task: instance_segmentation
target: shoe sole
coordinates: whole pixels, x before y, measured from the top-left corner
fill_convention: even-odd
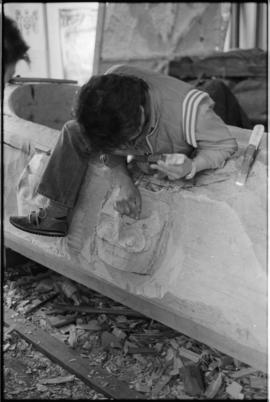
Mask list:
[[[52,232],[44,231],[44,232],[39,230],[22,228],[22,227],[18,225],[13,222],[10,222],[13,226],[25,232],[42,236],[53,237],[64,237],[68,234],[67,233],[59,232]]]

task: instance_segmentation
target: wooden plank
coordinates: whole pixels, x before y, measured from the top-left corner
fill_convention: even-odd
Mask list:
[[[7,246],[35,261],[65,276],[123,304],[174,329],[195,339],[219,350],[263,372],[267,372],[267,354],[243,345],[200,324],[196,323],[192,320],[172,310],[168,310],[160,301],[148,299],[131,294],[82,270],[76,269],[69,260],[44,253],[41,252],[35,248],[30,248],[27,240],[12,234],[12,230],[5,230],[5,241]]]
[[[190,350],[188,350],[183,347],[182,346],[179,350],[179,354],[180,356],[192,361],[195,363],[197,363],[200,359],[200,355],[197,354]]]
[[[26,317],[27,316],[31,314],[42,307],[50,301],[51,301],[56,298],[59,294],[59,292],[52,294],[47,297],[42,301],[41,301],[35,305],[33,305],[30,309],[25,312]]]
[[[134,311],[125,309],[123,308],[119,309],[115,308],[95,308],[84,305],[73,305],[55,304],[53,309],[68,312],[85,312],[93,314],[123,315],[142,319],[146,317],[139,313]]]
[[[35,348],[47,356],[53,361],[60,365],[68,371],[74,374],[92,388],[108,397],[115,399],[144,399],[143,395],[136,391],[129,388],[127,384],[114,378],[116,377],[112,375],[105,370],[101,368],[90,366],[88,361],[82,358],[72,349],[60,341],[23,318],[17,315],[15,311],[9,310],[4,310],[4,323],[10,326],[15,325],[14,330],[24,339],[34,345]]]
[[[48,83],[67,84],[78,84],[78,81],[76,80],[61,79],[49,78],[29,77],[14,77],[13,79],[12,77],[11,83]]]
[[[245,368],[231,374],[230,375],[231,377],[235,379],[239,379],[243,377],[247,376],[251,374],[254,374],[257,370],[251,367],[252,368]]]

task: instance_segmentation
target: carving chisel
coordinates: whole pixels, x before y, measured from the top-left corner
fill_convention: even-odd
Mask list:
[[[163,159],[163,154],[156,154],[142,155],[138,155],[134,154],[136,155],[132,155],[133,159],[139,162],[144,162],[153,163]]]
[[[151,154],[135,154],[124,152],[118,150],[113,153],[115,155],[129,157],[139,162],[143,162],[154,163],[161,160],[165,162],[166,162],[168,159],[170,164],[179,165],[183,164],[185,157],[185,155],[181,153],[177,153],[171,154],[162,153],[158,154],[159,153]]]
[[[140,155],[132,155],[135,160],[139,162],[145,162],[154,163],[158,161],[162,161],[169,164],[176,165],[181,165],[184,163],[185,159],[185,155],[180,153],[168,154],[162,153],[164,154],[160,154]]]
[[[244,155],[242,163],[239,171],[237,176],[236,183],[237,185],[242,186],[244,185],[246,181],[251,167],[253,163],[261,140],[264,133],[264,126],[262,125],[256,125],[253,129],[252,133],[250,137],[248,145],[244,153]]]
[[[128,158],[128,161],[131,156],[133,161],[133,159],[139,162],[144,162],[153,163],[163,159],[163,154],[130,154],[126,152],[118,151],[118,150],[114,152],[113,151],[112,155],[120,156]],[[108,160],[109,156],[107,154],[103,154],[100,156],[100,160],[104,163],[106,163]]]

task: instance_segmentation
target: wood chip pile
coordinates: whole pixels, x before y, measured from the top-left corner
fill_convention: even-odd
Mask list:
[[[36,263],[30,261],[24,264],[6,268],[4,280],[4,301],[5,309],[11,309],[71,348],[89,364],[89,377],[97,367],[101,367],[121,381],[127,383],[129,388],[137,391],[147,399],[267,399],[267,375],[252,368],[222,353],[142,315],[102,295],[72,281]],[[4,371],[5,385],[4,394],[6,398],[33,398],[106,399],[103,395],[91,389],[73,374],[62,368],[36,350],[9,327],[4,329]]]

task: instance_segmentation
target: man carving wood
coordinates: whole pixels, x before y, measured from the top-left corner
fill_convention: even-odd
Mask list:
[[[30,212],[29,216],[10,216],[10,223],[22,230],[32,233],[49,236],[66,236],[68,232],[68,223],[67,216],[74,207],[88,166],[89,158],[96,157],[103,160],[110,169],[113,186],[119,187],[118,197],[114,208],[121,214],[136,219],[140,218],[141,202],[140,192],[129,175],[126,165],[127,155],[148,155],[158,154],[164,156],[154,163],[149,163],[149,168],[166,176],[171,180],[182,179],[189,180],[202,170],[220,168],[237,149],[236,140],[231,135],[225,123],[213,112],[213,102],[207,93],[199,91],[183,81],[147,70],[126,65],[113,66],[103,75],[94,76],[79,90],[75,114],[77,119],[67,122],[64,126],[39,185],[38,193],[50,199],[49,206],[38,211]]]

